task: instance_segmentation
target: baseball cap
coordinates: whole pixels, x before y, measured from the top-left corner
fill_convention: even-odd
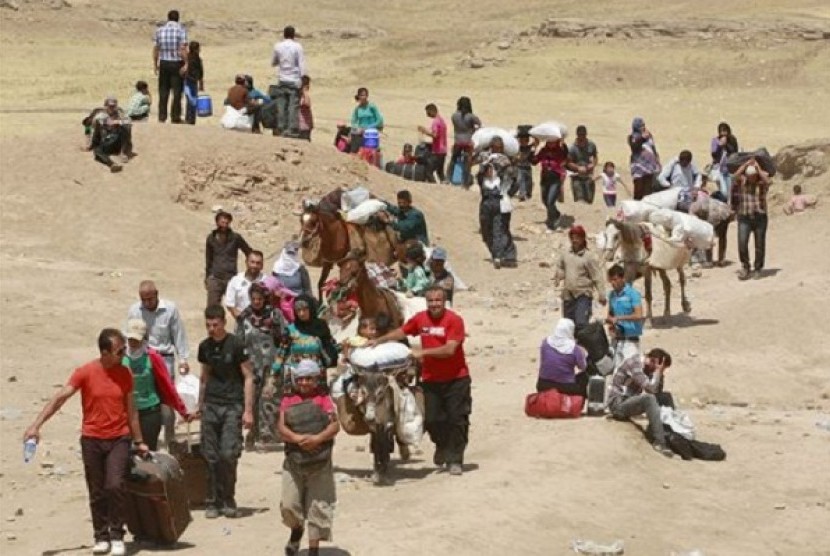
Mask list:
[[[447,261],[447,252],[444,248],[440,247],[435,247],[432,251],[430,258],[432,260],[443,261]]]
[[[125,334],[126,338],[140,341],[144,341],[147,331],[147,327],[145,322],[141,319],[129,319],[127,325]]]

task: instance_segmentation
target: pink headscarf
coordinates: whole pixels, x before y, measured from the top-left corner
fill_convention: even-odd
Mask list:
[[[277,277],[270,275],[264,278],[261,283],[264,287],[268,289],[271,294],[277,296],[279,300],[278,306],[285,319],[290,323],[293,323],[295,319],[293,305],[294,300],[296,296],[293,292],[285,287]]]

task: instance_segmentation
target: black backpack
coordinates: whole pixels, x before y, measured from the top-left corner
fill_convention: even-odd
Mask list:
[[[696,440],[689,440],[681,435],[674,432],[666,427],[666,441],[671,450],[680,456],[684,460],[700,459],[706,461],[722,461],[726,459],[726,454],[719,444],[708,443]]]

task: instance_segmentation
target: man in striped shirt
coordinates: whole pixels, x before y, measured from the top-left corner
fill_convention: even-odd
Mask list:
[[[177,10],[171,10],[168,14],[168,22],[155,31],[153,52],[154,70],[159,79],[159,120],[162,124],[167,120],[168,110],[168,101],[172,90],[173,95],[172,104],[170,108],[171,123],[182,123],[182,114],[181,101],[183,89],[183,77],[187,70],[187,34],[183,26],[179,24],[179,14]]]

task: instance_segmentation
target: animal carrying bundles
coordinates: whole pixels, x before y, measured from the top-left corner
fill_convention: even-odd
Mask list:
[[[649,215],[649,223],[662,227],[671,232],[670,240],[676,243],[683,243],[687,242],[695,249],[710,249],[714,238],[714,228],[711,224],[700,219],[693,215],[667,209],[658,209]]]
[[[631,199],[627,199],[620,202],[617,212],[617,218],[628,223],[639,223],[648,221],[651,213],[658,209],[657,206],[641,201]]]
[[[676,210],[678,205],[681,188],[677,187],[672,187],[643,197],[641,202],[660,208]]]
[[[225,112],[220,121],[220,125],[225,129],[251,132],[253,125],[253,116],[249,116],[244,109],[238,110],[226,105],[225,108]]]
[[[358,186],[352,189],[343,191],[341,197],[341,211],[348,212],[356,208],[361,204],[371,198],[371,194],[369,190],[362,186]]]
[[[525,406],[525,412],[528,417],[553,419],[562,418],[572,418],[579,417],[582,411],[584,400],[583,396],[564,394],[555,389],[551,389],[543,392],[530,394],[526,397]]]
[[[399,342],[388,342],[372,347],[361,347],[352,350],[349,356],[349,360],[352,365],[361,369],[382,371],[396,369],[409,366],[411,363],[411,351],[409,347]]]
[[[728,171],[733,174],[747,161],[754,158],[765,173],[772,177],[776,174],[777,170],[776,164],[766,148],[762,148],[749,152],[740,152],[729,155],[726,161]]]
[[[350,210],[346,213],[345,220],[352,223],[363,225],[367,223],[371,217],[386,208],[386,204],[382,201],[378,199],[367,199],[354,208]]]
[[[558,139],[564,139],[567,135],[567,127],[560,123],[555,121],[549,121],[533,127],[529,130],[528,134],[542,142],[552,141]]]
[[[653,268],[667,270],[682,268],[689,261],[691,254],[690,250],[682,243],[676,243],[665,237],[655,233],[652,236],[652,251],[648,259],[649,265]]]
[[[493,138],[498,136],[502,139],[504,146],[504,154],[508,156],[515,156],[519,151],[519,147],[518,140],[508,131],[501,128],[493,127],[482,127],[475,131],[472,137],[474,148],[477,151],[488,149]]]

